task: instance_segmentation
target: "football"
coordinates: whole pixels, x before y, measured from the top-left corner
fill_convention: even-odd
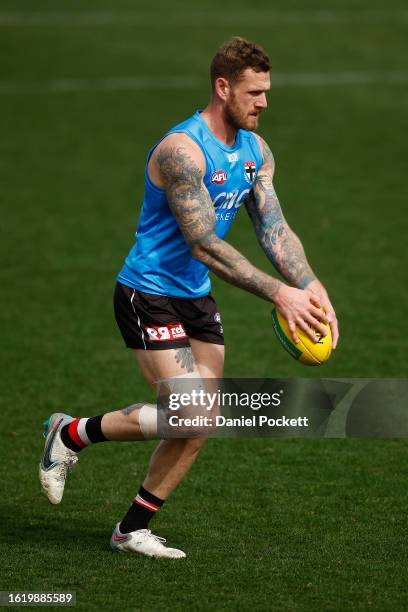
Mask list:
[[[320,365],[328,360],[331,354],[332,348],[332,339],[330,326],[323,324],[327,330],[327,335],[323,337],[315,331],[315,333],[319,340],[315,343],[307,336],[305,332],[297,328],[297,334],[300,340],[297,344],[293,343],[287,321],[278,310],[274,307],[272,311],[272,319],[273,327],[278,338],[283,347],[298,361],[304,364],[313,366]]]

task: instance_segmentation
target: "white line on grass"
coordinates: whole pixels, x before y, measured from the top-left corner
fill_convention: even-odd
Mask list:
[[[49,80],[0,80],[0,94],[34,94],[84,92],[171,90],[186,89],[191,90],[204,88],[209,85],[206,80],[187,75],[182,76],[154,76],[116,77],[98,79],[80,78],[73,78]],[[272,73],[272,87],[285,87],[296,86],[300,87],[327,86],[404,84],[408,83],[408,71],[368,72],[354,71],[346,72],[312,73]]]
[[[17,93],[30,94],[78,92],[107,91],[131,91],[146,90],[199,89],[206,83],[204,81],[193,77],[180,75],[182,76],[163,76],[151,77],[147,76],[133,77],[113,77],[92,79],[86,78],[70,78],[50,80],[20,80],[0,81],[0,93]]]
[[[374,72],[364,71],[347,71],[343,72],[313,73],[279,73],[271,75],[273,86],[325,86],[348,85],[383,84],[390,83],[408,83],[408,71],[378,71]]]
[[[229,26],[262,26],[266,27],[296,24],[334,24],[368,24],[389,22],[408,24],[408,10],[357,10],[353,11],[335,10],[307,10],[269,11],[256,10],[251,12],[239,11],[232,13],[228,13],[217,10],[198,11],[190,10],[184,13],[171,12],[167,14],[142,11],[44,12],[0,12],[0,26],[90,26],[101,27],[115,25],[140,26],[144,28],[148,26],[210,26],[214,28]]]

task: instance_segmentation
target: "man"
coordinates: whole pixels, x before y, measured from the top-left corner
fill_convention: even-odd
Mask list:
[[[211,64],[212,95],[208,106],[168,132],[148,155],[145,176],[146,189],[135,242],[119,275],[115,293],[115,315],[126,345],[131,349],[147,381],[154,386],[160,379],[178,377],[222,378],[225,347],[220,317],[210,291],[209,270],[230,283],[275,304],[287,320],[294,342],[298,342],[296,329],[300,328],[316,341],[314,330],[326,334],[322,323],[330,322],[334,347],[338,337],[336,317],[326,292],[309,266],[301,243],[285,221],[273,186],[274,160],[267,143],[255,132],[260,114],[267,106],[266,94],[270,88],[269,61],[261,47],[236,36],[219,49]],[[40,467],[40,477],[43,489],[52,504],[61,502],[67,473],[84,447],[97,442],[141,440],[157,437],[157,410],[155,406],[139,403],[119,411],[89,418],[75,418],[59,413],[52,415],[47,423],[45,448]],[[160,557],[183,558],[186,553],[165,546],[164,540],[150,533],[149,522],[192,465],[203,443],[203,438],[162,440],[152,455],[147,475],[126,515],[114,530],[110,545],[114,551],[131,552]],[[287,284],[257,269],[224,239],[238,210],[244,203],[255,228],[256,235],[265,253]]]

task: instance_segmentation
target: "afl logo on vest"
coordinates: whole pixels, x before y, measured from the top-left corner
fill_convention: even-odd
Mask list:
[[[218,185],[224,184],[227,180],[228,177],[226,172],[223,170],[217,170],[212,174],[211,178],[211,182]]]
[[[252,184],[255,177],[256,171],[256,165],[254,161],[246,161],[245,163],[244,161],[245,173],[245,177],[247,181],[247,182]]]

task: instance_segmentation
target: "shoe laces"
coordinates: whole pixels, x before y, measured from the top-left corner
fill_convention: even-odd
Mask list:
[[[151,532],[151,530],[147,530],[150,537],[151,537],[158,542],[162,544],[164,544],[166,541],[166,539],[162,537],[156,535]]]

